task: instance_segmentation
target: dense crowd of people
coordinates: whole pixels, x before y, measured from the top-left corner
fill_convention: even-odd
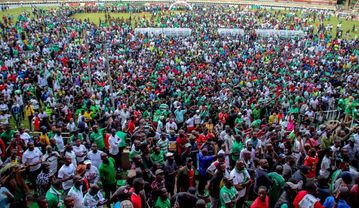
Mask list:
[[[193,11],[179,12],[163,12],[159,6],[136,7],[136,11],[148,11],[144,17],[127,19],[112,18],[110,13],[97,25],[87,20],[71,19],[72,14],[89,10],[69,8],[42,10],[34,7],[31,12],[25,12],[17,17],[3,16],[0,25],[1,30],[0,47],[0,164],[0,207],[27,207],[35,200],[40,208],[69,207],[98,207],[171,208],[208,207],[295,208],[314,207],[337,208],[358,207],[359,191],[358,181],[359,142],[358,119],[359,53],[356,27],[344,32],[340,18],[338,25],[325,24],[336,12],[320,10],[277,10],[258,8],[254,9],[219,5],[195,5]],[[191,36],[135,34],[134,27],[175,28],[192,28]],[[302,38],[258,37],[253,29],[302,30],[306,35]],[[221,36],[217,28],[239,28],[245,30],[245,35]]]

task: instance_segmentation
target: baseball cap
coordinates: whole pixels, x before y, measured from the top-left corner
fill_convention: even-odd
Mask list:
[[[155,175],[158,175],[163,173],[165,172],[161,169],[159,169],[155,171]]]

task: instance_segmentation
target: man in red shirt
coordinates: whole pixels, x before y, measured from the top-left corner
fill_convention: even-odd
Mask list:
[[[267,195],[267,188],[264,186],[260,186],[258,189],[258,196],[253,203],[252,202],[251,208],[269,208],[269,197]]]
[[[313,180],[315,178],[316,174],[316,168],[319,160],[317,155],[315,149],[314,150],[313,148],[309,150],[309,152],[304,161],[304,165],[310,167],[309,173],[306,176],[308,181],[309,180]]]
[[[134,189],[134,190],[131,196],[131,201],[133,205],[133,208],[142,208],[142,204],[143,204],[142,198],[140,194],[144,187],[144,182],[142,178],[137,178],[133,181]]]

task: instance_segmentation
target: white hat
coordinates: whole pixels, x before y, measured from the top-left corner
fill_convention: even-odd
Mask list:
[[[164,156],[169,157],[173,156],[173,153],[171,152],[167,152],[169,153],[165,153],[167,154]]]
[[[90,164],[92,164],[91,160],[85,160],[84,163],[85,165]]]

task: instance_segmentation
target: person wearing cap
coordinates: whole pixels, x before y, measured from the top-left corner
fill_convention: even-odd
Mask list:
[[[184,192],[188,190],[188,188],[197,186],[196,185],[195,176],[195,171],[193,165],[193,160],[191,157],[187,157],[186,160],[186,165],[183,167],[179,169],[177,177],[177,190],[180,191],[184,191]]]
[[[82,208],[83,206],[83,199],[84,197],[83,192],[83,188],[82,183],[83,185],[83,180],[81,176],[79,175],[75,175],[73,178],[73,185],[70,189],[67,195],[68,196],[73,197],[74,201],[74,208]]]
[[[223,179],[224,185],[220,190],[219,197],[221,205],[222,208],[231,207],[235,208],[238,200],[239,200],[240,196],[239,198],[238,192],[234,186],[233,185],[233,176],[229,175],[225,175]]]
[[[345,149],[349,152],[348,153],[350,161],[353,161],[359,152],[359,145],[357,144],[355,144],[355,140],[353,136],[348,139],[348,144],[347,144],[342,148]]]
[[[165,188],[165,184],[164,171],[161,169],[157,169],[155,172],[155,179],[151,184],[151,190],[152,200],[155,201],[160,194],[161,189],[164,188]]]
[[[174,159],[174,154],[170,152],[169,152],[165,155],[166,157],[166,161],[164,166],[165,178],[165,186],[170,195],[173,196],[174,192],[175,184],[175,180],[178,168],[178,167],[175,160]]]
[[[84,176],[87,180],[90,185],[97,184],[97,183],[99,180],[99,173],[98,169],[94,166],[93,166],[91,161],[90,160],[86,160],[85,159],[84,164],[86,167],[85,173]]]

